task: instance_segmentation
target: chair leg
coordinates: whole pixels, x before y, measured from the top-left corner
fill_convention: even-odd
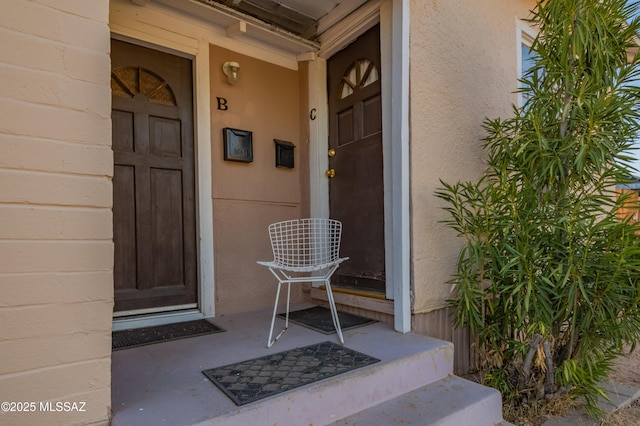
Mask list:
[[[328,298],[334,326],[338,335],[340,341],[343,345],[345,343],[340,324],[336,307],[331,287],[329,280],[325,280],[325,286],[327,293]]]
[[[289,303],[289,296],[288,294],[286,315],[285,328],[273,339],[272,339],[275,321],[280,293],[282,282],[279,282],[275,300],[272,318],[269,336],[268,341],[267,348],[271,348],[276,341],[287,331],[288,325]],[[288,293],[290,293],[290,282],[289,284]]]
[[[290,302],[290,296],[291,284],[289,281],[287,284],[287,301],[286,305],[285,324],[285,328],[288,329],[289,322]]]

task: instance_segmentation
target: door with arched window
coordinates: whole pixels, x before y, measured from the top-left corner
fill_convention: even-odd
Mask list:
[[[197,264],[196,243],[192,67],[191,60],[129,43],[112,40],[111,58],[112,62],[111,86],[112,90],[112,142],[114,158],[113,196],[115,312],[150,312],[197,306]]]
[[[327,63],[329,111],[329,166],[332,171],[329,186],[330,216],[343,222],[343,231],[341,255],[350,257],[350,261],[344,263],[335,275],[335,285],[368,291],[385,292],[384,199],[380,62],[380,26],[376,25],[347,47],[330,58]]]

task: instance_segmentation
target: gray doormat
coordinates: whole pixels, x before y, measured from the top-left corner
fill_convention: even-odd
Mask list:
[[[381,361],[380,360],[331,342],[323,342],[221,367],[204,370],[203,374],[209,379],[237,405],[243,405],[318,381]]]
[[[311,308],[295,311],[289,313],[289,320],[294,323],[306,327],[324,334],[331,334],[336,333],[333,323],[331,313],[329,308],[319,306],[315,306]],[[338,311],[338,316],[342,331],[374,323],[378,321],[356,315]],[[278,314],[278,317],[285,318],[285,314]]]
[[[185,322],[126,330],[116,331],[112,332],[112,350],[118,350],[132,348],[151,344],[221,332],[226,331],[206,320],[195,320]]]

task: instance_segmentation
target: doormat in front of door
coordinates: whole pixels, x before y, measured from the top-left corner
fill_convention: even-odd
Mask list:
[[[246,361],[220,367],[204,370],[203,374],[210,380],[237,405],[243,405],[356,369],[379,362],[380,360],[329,341],[294,349]]]
[[[117,331],[112,332],[112,350],[118,350],[132,348],[157,343],[186,338],[221,332],[226,331],[206,320],[196,320],[185,322],[156,326]]]
[[[295,311],[289,313],[289,320],[294,323],[306,327],[324,334],[329,334],[336,333],[333,323],[331,313],[329,308],[319,306],[315,306],[311,308]],[[342,331],[363,326],[377,322],[378,321],[356,315],[338,311],[338,317]],[[277,314],[281,318],[285,319],[285,314]]]

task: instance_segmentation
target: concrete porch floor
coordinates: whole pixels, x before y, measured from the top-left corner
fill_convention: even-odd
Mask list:
[[[235,417],[241,422],[240,409],[232,401],[202,374],[202,370],[250,359],[328,340],[338,342],[337,334],[325,335],[291,323],[289,329],[270,350],[266,346],[271,312],[263,311],[216,317],[210,321],[227,331],[219,333],[117,351],[112,355],[112,424],[116,426],[168,424],[173,426],[217,423],[215,418],[219,424],[229,424],[229,419]],[[382,360],[381,365],[412,358],[416,360],[398,380],[387,372],[379,373],[371,370],[368,386],[380,387],[373,392],[392,397],[408,392],[397,387],[404,386],[415,389],[423,385],[424,377],[431,375],[430,381],[437,381],[452,375],[452,344],[417,334],[399,334],[388,324],[376,323],[344,332],[345,346]],[[298,389],[265,400],[273,400],[269,410],[292,410],[288,407],[304,397],[293,395]],[[346,390],[347,395],[343,397],[344,404],[353,404],[358,399],[353,390]],[[337,383],[349,382],[353,376],[344,375]],[[438,354],[423,359],[421,354],[430,352]],[[292,310],[302,309],[313,305],[296,305]],[[277,319],[276,330],[285,323]],[[312,398],[323,398],[317,390]],[[376,405],[375,401],[369,401],[370,406]],[[370,367],[346,374],[357,373]],[[342,418],[338,413],[336,420]]]

